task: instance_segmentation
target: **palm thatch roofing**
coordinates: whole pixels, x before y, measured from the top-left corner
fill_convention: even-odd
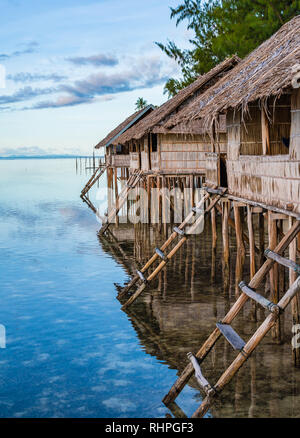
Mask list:
[[[160,125],[173,113],[192,99],[193,99],[201,93],[208,89],[225,75],[227,75],[229,70],[230,70],[241,60],[236,56],[227,59],[218,65],[206,74],[201,76],[188,86],[178,92],[178,94],[166,102],[134,126],[121,135],[118,141],[123,144],[127,141],[140,139],[149,132],[155,132],[154,128]],[[116,144],[115,140],[112,144]]]
[[[96,150],[102,147],[107,147],[112,144],[120,144],[118,139],[124,132],[130,128],[144,117],[156,108],[152,105],[148,105],[148,106],[136,112],[130,116],[119,125],[113,130],[102,140],[95,146]]]
[[[206,92],[192,102],[167,122],[165,128],[172,129],[178,124],[186,124],[192,127],[196,120],[201,121],[206,131],[210,132],[214,122],[217,123],[219,114],[225,113],[229,109],[241,110],[244,115],[248,108],[248,103],[259,100],[265,108],[268,98],[272,96],[276,99],[282,94],[292,88],[292,82],[295,77],[295,72],[300,70],[300,14],[280,28],[272,37],[267,40],[240,62],[223,78]]]

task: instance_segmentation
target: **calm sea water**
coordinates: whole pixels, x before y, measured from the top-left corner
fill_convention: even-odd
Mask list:
[[[186,352],[196,352],[235,299],[234,271],[235,267],[234,241],[231,250],[231,276],[228,281],[222,275],[220,238],[216,258],[211,252],[209,230],[191,240],[170,263],[155,285],[150,289],[125,313],[121,311],[114,282],[122,284],[127,281],[131,272],[150,256],[160,240],[164,240],[158,229],[128,226],[111,227],[117,240],[98,240],[97,235],[100,226],[91,210],[78,197],[89,175],[75,173],[75,160],[17,160],[13,161],[0,161],[0,323],[6,327],[6,349],[0,349],[0,417],[163,417],[171,412],[160,402],[187,363]],[[269,336],[228,387],[224,395],[209,412],[209,416],[232,417],[292,417],[300,415],[300,371],[291,366],[291,323],[288,313],[283,321],[284,337],[282,344],[276,346]],[[213,384],[236,355],[225,340],[219,340],[217,347],[204,363],[205,374]],[[189,417],[202,401],[195,380],[191,380],[176,401],[181,410]],[[258,321],[251,319],[251,307],[246,307],[234,326],[246,340],[266,316],[263,312],[258,312]],[[103,177],[100,184],[104,188],[107,180]],[[246,266],[244,279],[247,280],[248,271]],[[95,190],[90,197],[95,202]],[[212,262],[216,270],[215,275],[212,270]]]
[[[176,377],[176,372],[145,351],[138,336],[127,315],[121,311],[113,281],[124,282],[128,277],[124,268],[102,249],[96,234],[100,226],[92,213],[80,199],[78,194],[89,176],[75,174],[75,160],[16,160],[12,161],[0,161],[0,323],[6,327],[7,342],[6,349],[0,349],[0,417],[162,417],[169,411],[161,404],[161,399]]]

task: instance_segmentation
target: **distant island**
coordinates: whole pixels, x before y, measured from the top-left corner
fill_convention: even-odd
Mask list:
[[[93,158],[93,156],[91,155],[59,155],[53,154],[55,155],[29,155],[31,156],[25,155],[18,155],[0,156],[0,160],[6,160],[27,159],[73,159],[77,158],[78,159],[83,158],[81,159],[89,158]],[[103,157],[98,156],[94,158],[96,159],[103,158]]]

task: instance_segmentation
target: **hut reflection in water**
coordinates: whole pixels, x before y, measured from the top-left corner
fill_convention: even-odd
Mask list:
[[[180,374],[188,363],[186,354],[190,351],[197,351],[200,345],[206,340],[217,320],[224,316],[236,299],[236,275],[242,275],[246,282],[250,277],[249,250],[246,246],[244,259],[241,260],[234,231],[229,231],[230,256],[228,269],[224,266],[220,216],[217,216],[217,239],[213,240],[211,224],[207,220],[203,234],[190,237],[186,246],[181,248],[179,254],[171,260],[159,277],[133,305],[125,310],[137,334],[145,351]],[[289,308],[281,322],[282,337],[280,343],[275,342],[269,334],[228,387],[226,393],[218,399],[210,411],[212,417],[296,417],[300,407],[300,370],[294,367],[291,358],[291,311]],[[154,248],[165,241],[165,236],[159,233],[159,227],[139,224],[134,225],[120,224],[111,227],[111,235],[99,239],[102,247],[122,264],[130,277],[136,269],[141,268],[154,252]],[[216,381],[236,356],[234,351],[225,339],[220,339],[212,353],[202,365],[203,372],[210,381]],[[247,340],[266,317],[266,312],[260,308],[254,318],[252,304],[248,303],[236,320],[235,326],[241,337]],[[169,408],[173,416],[181,417],[185,415],[180,396]],[[255,240],[259,243],[259,217],[254,218]],[[195,402],[199,403],[203,396],[200,390],[195,395]],[[188,384],[197,390],[198,384],[193,377]],[[167,225],[167,233],[171,233],[172,229],[171,225]],[[256,254],[257,264],[262,254]]]

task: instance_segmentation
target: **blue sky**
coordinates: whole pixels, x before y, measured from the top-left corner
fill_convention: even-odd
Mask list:
[[[163,87],[168,77],[175,77],[179,75],[178,67],[155,45],[155,41],[165,42],[169,39],[174,40],[182,47],[187,47],[190,36],[183,25],[176,28],[175,22],[170,20],[170,6],[177,6],[180,0],[149,0],[145,2],[133,0],[0,0],[1,11],[0,22],[0,63],[6,70],[6,87],[0,89],[0,155],[20,153],[90,153],[93,146],[122,120],[133,112],[136,99],[141,96],[157,106],[164,102]]]

